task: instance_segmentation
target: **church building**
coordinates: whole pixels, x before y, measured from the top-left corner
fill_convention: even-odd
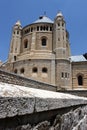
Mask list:
[[[57,86],[57,89],[61,88],[66,90],[87,89],[87,54],[75,56],[71,56],[70,46],[69,39],[69,33],[66,28],[66,23],[63,15],[60,11],[55,17],[53,22],[49,17],[45,15],[41,16],[35,21],[30,24],[23,27],[22,26],[19,20],[15,24],[12,29],[12,34],[9,54],[7,62],[3,65],[2,64],[2,69],[4,69],[9,72],[17,74],[22,76],[28,78],[45,83]]]

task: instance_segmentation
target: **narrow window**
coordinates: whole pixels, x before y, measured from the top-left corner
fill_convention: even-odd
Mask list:
[[[48,73],[46,72],[48,71],[46,67],[44,67],[43,69],[42,67],[42,72],[44,73]]]
[[[21,68],[20,73],[23,74],[24,72],[24,68]]]
[[[64,72],[62,72],[61,75],[62,78],[64,78]]]
[[[39,31],[39,26],[37,26],[37,31]]]
[[[41,25],[40,29],[42,32],[42,28],[43,28]]]
[[[64,23],[62,23],[62,26],[64,26]]]
[[[45,25],[43,28],[44,32],[45,30]]]
[[[65,78],[67,78],[67,73],[65,73]]]
[[[24,48],[27,48],[28,46],[28,40],[25,40],[24,43]]]
[[[19,31],[17,31],[17,34],[19,34]]]
[[[52,31],[52,27],[50,27],[50,31]]]
[[[78,85],[83,85],[83,78],[80,74],[78,77]]]
[[[16,56],[14,56],[14,61],[16,61]]]
[[[47,42],[46,38],[43,38],[42,41],[42,46],[46,46],[46,42]]]
[[[37,73],[38,71],[37,67],[34,67],[32,70],[33,73]]]

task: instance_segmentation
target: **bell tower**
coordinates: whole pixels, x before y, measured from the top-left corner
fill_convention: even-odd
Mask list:
[[[55,71],[56,75],[56,86],[58,86],[58,89],[62,89],[60,88],[66,89],[70,89],[68,88],[72,85],[70,85],[71,77],[71,68],[70,57],[69,59],[70,55],[70,49],[69,38],[69,34],[67,30],[66,32],[66,23],[64,19],[63,15],[60,11],[56,16],[55,20],[54,21],[53,36],[53,51],[55,54],[55,59],[56,73]]]
[[[54,27],[53,38],[54,36],[53,43],[53,51],[54,51],[56,55],[56,59],[66,59],[70,57],[70,51],[69,38],[69,34],[66,30],[66,23],[63,16],[61,12],[59,12],[56,16],[56,17],[54,21]]]
[[[15,62],[17,58],[17,56],[20,52],[21,40],[22,31],[22,27],[20,21],[17,21],[15,25],[13,26],[12,35],[10,46],[10,50],[9,55],[8,62]]]

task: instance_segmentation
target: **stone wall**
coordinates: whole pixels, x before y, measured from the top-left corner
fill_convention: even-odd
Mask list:
[[[25,78],[16,74],[5,72],[7,71],[0,70],[0,82],[3,82],[11,84],[19,85],[33,88],[46,89],[44,90],[56,91],[56,86],[51,85],[44,83],[40,82],[27,78]]]
[[[70,111],[69,112],[62,115],[60,114],[59,113],[53,121],[45,121],[41,122],[35,126],[32,127],[30,124],[25,125],[18,127],[17,126],[17,130],[27,130],[25,129],[30,130],[87,130],[87,106],[83,107],[80,107],[74,110]]]
[[[53,84],[53,80],[51,83],[51,81],[53,77],[51,70],[52,66],[51,68],[52,65],[51,60],[46,60],[42,59],[44,60],[40,60],[36,59],[38,60],[30,59],[32,60],[24,60],[16,62],[14,62],[14,71],[17,70],[17,74],[20,75],[24,75],[24,77],[29,78],[31,78],[38,81],[43,82],[50,84]],[[45,68],[47,69],[47,72],[43,73],[45,72],[42,71],[44,67]],[[37,72],[33,72],[34,67],[35,68],[37,68]],[[24,69],[24,73],[21,73],[21,69]]]
[[[39,123],[35,126],[31,126],[30,124],[20,126],[15,129],[18,130],[87,130],[87,106],[83,107],[80,107],[74,110],[70,111],[69,112],[62,115],[60,114],[57,115],[56,118],[55,117],[53,121],[44,121]],[[14,130],[13,128],[12,130]]]
[[[68,89],[72,89],[71,86],[71,81],[70,83],[71,79],[71,65],[69,61],[67,60],[56,60],[56,68],[55,66],[56,70],[56,85],[66,90]],[[59,88],[58,87],[58,89],[59,89]]]
[[[83,89],[87,89],[87,62],[74,62],[76,63],[72,63],[72,88],[75,89],[79,89],[79,90]],[[78,82],[78,76],[81,75],[83,79],[83,81],[82,85],[79,85]]]

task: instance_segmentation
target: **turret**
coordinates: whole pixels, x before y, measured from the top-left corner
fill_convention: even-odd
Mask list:
[[[56,63],[56,87],[57,85],[59,90],[59,88],[68,89],[69,89],[71,82],[70,83],[71,75],[71,65],[69,57],[70,57],[70,53],[69,38],[69,34],[66,30],[66,23],[63,16],[61,12],[59,12],[56,16],[56,17],[54,21],[53,37],[53,50],[55,55]]]
[[[17,21],[15,25],[13,26],[12,35],[10,46],[10,50],[9,55],[8,62],[12,62],[16,61],[17,57],[17,56],[20,52],[21,40],[21,35],[22,27],[20,21]]]
[[[70,57],[70,53],[69,40],[69,34],[66,30],[66,23],[64,19],[63,15],[60,11],[56,16],[56,17],[54,21],[54,25],[53,40],[53,51],[55,52],[56,58],[57,59],[66,59]]]

